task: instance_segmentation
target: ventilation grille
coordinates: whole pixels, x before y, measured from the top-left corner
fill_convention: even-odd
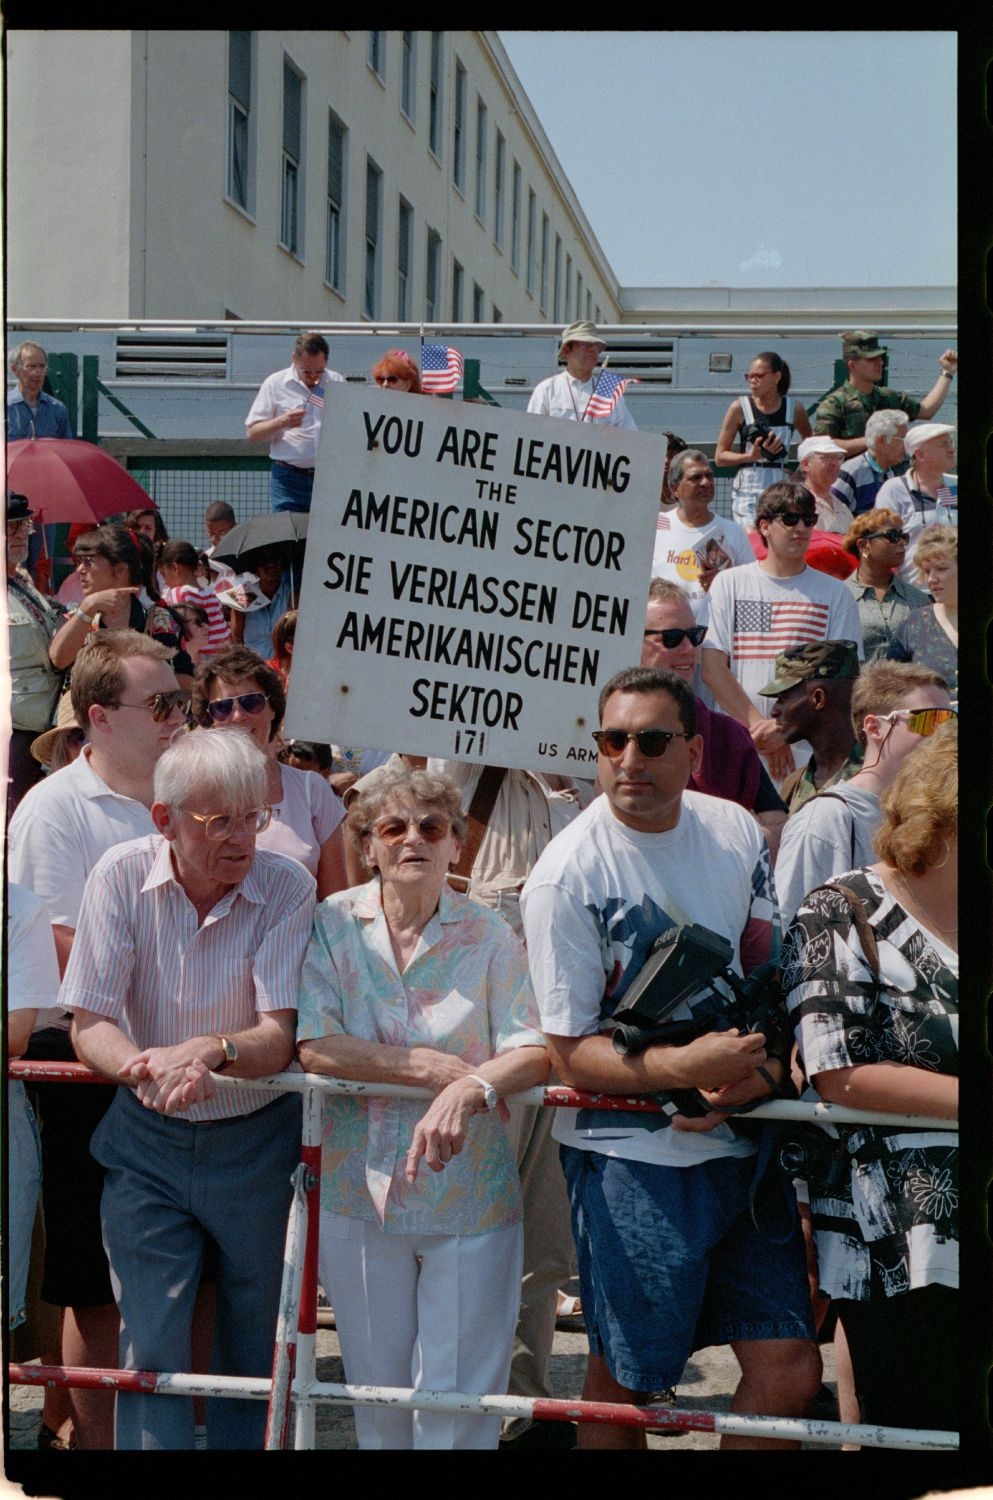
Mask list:
[[[227,379],[228,341],[226,336],[213,337],[172,334],[147,334],[121,333],[117,337],[115,370],[117,379],[156,379],[197,380],[221,382]]]

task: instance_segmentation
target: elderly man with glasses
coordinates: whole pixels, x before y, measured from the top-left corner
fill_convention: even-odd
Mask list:
[[[715,578],[706,600],[708,633],[702,657],[702,677],[720,707],[748,727],[757,749],[766,757],[773,780],[782,781],[794,768],[793,755],[761,699],[762,686],[772,674],[778,654],[791,646],[828,639],[851,639],[862,655],[861,625],[856,601],[840,581],[806,565],[806,554],[817,519],[814,497],[803,485],[787,482],[772,486],[760,496],[756,510],[756,527],[768,554],[759,561],[724,571]],[[812,752],[802,741],[795,748],[804,759]]]
[[[188,1370],[194,1306],[208,1246],[218,1251],[213,1369],[216,1374],[265,1376],[271,1367],[292,1174],[299,1157],[300,1101],[294,1094],[219,1089],[213,1073],[252,1080],[282,1070],[293,1056],[299,977],[314,910],[314,881],[296,862],[256,848],[256,836],[269,823],[264,755],[245,735],[217,735],[197,730],[168,749],[156,765],[151,816],[156,832],[109,850],[91,874],[59,999],[73,1014],[73,1037],[81,1059],[119,1085],[91,1147],[107,1174],[102,1203],[103,1232],[121,1318],[121,1364],[128,1369]],[[192,1449],[195,1445],[193,1401],[121,1391],[118,1397],[115,1446],[120,1450]],[[208,1448],[261,1449],[266,1419],[265,1405],[248,1399],[214,1398],[207,1402]]]
[[[11,359],[10,368],[17,382],[17,388],[7,392],[7,436],[9,441],[39,437],[72,438],[74,434],[67,407],[43,389],[48,370],[47,353],[36,343],[26,340],[16,348]]]

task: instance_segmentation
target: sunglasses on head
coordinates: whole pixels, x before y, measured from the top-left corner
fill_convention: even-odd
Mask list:
[[[686,629],[677,628],[655,629],[645,629],[643,633],[645,638],[659,640],[665,648],[671,650],[677,648],[685,638],[695,647],[701,644],[707,633],[707,627],[699,625]]]
[[[655,759],[664,755],[671,741],[675,738],[690,739],[689,735],[683,732],[676,732],[651,729],[633,733],[617,729],[601,729],[592,733],[592,737],[597,744],[599,751],[609,759],[616,759],[622,756],[629,740],[634,740],[640,755],[646,759]]]
[[[958,718],[957,711],[949,708],[924,708],[915,710],[898,710],[878,716],[881,720],[889,721],[905,719],[907,727],[911,732],[923,737],[930,737],[940,725]]]
[[[414,826],[424,841],[431,844],[443,841],[450,829],[450,821],[440,814],[430,814],[419,818],[404,819],[398,815],[384,817],[371,826],[370,832],[389,847],[399,845],[405,838],[409,827]]]
[[[214,723],[224,723],[230,720],[236,705],[246,714],[257,715],[263,711],[268,701],[265,692],[258,691],[211,701],[207,706],[208,714]]]
[[[863,539],[868,540],[883,538],[894,544],[909,542],[909,533],[898,528],[890,528],[888,529],[864,534]]]
[[[804,512],[789,511],[780,513],[772,519],[779,519],[785,527],[792,528],[801,523],[806,526],[812,528],[816,526],[817,519],[816,512]]]

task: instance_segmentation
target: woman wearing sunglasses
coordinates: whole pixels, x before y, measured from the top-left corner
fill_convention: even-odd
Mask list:
[[[923,608],[930,602],[927,594],[902,579],[900,575],[907,547],[908,535],[897,512],[886,509],[874,509],[858,515],[849,528],[844,542],[845,550],[857,559],[857,570],[843,581],[853,594],[858,604],[866,662],[885,656],[898,628],[912,611]]]
[[[316,879],[318,900],[344,888],[347,884],[340,827],[345,812],[325,779],[278,762],[278,733],[285,713],[286,697],[281,677],[258,654],[246,647],[231,645],[199,665],[194,675],[193,715],[201,727],[248,732],[268,758],[267,801],[273,810],[270,826],[258,836],[257,846],[298,859]]]
[[[81,602],[54,636],[50,648],[50,657],[56,667],[64,669],[73,664],[90,631],[98,629],[118,630],[127,628],[142,631],[145,625],[145,610],[137,600],[142,586],[142,562],[139,548],[127,529],[118,525],[104,525],[84,533],[75,543],[73,557],[84,590]]]
[[[325,1103],[319,1273],[334,1308],[349,1382],[482,1393],[506,1391],[520,1292],[523,1240],[519,1181],[505,1123],[504,1097],[545,1081],[549,1070],[523,948],[502,917],[447,887],[445,874],[457,864],[466,827],[458,788],[446,777],[403,767],[383,769],[349,807],[348,831],[373,879],[320,905],[302,976],[298,1026],[298,1057],[308,1072],[427,1088],[435,1097],[426,1110],[422,1099],[328,1097]],[[500,1418],[356,1406],[359,1448],[492,1449],[497,1447]]]
[[[934,602],[908,615],[896,630],[887,654],[892,660],[922,662],[939,672],[947,680],[953,703],[957,701],[958,622],[957,528],[949,526],[933,526],[926,529],[918,543],[914,558],[914,568],[917,576],[928,590]]]
[[[382,388],[393,391],[416,394],[422,394],[419,372],[416,365],[410,356],[400,349],[395,349],[387,352],[373,368],[371,374],[373,381]]]
[[[808,893],[786,935],[781,958],[783,987],[807,1077],[825,1101],[864,1110],[933,1117],[936,1125],[958,1116],[957,729],[946,722],[907,756],[886,795],[875,847],[879,860]],[[834,1300],[850,1346],[863,1423],[955,1431],[959,1421],[958,1340],[957,1141],[936,1131],[858,1125],[845,1132],[842,1182],[811,1196],[821,1290]]]

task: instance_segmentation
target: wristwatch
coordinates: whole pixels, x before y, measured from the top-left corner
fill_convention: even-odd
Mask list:
[[[227,1037],[218,1035],[217,1039],[223,1051],[223,1061],[212,1070],[217,1073],[224,1071],[238,1059],[238,1050],[236,1044]]]
[[[473,1074],[468,1076],[483,1088],[484,1093],[483,1106],[488,1111],[495,1110],[499,1101],[499,1096],[494,1086],[480,1075]]]

